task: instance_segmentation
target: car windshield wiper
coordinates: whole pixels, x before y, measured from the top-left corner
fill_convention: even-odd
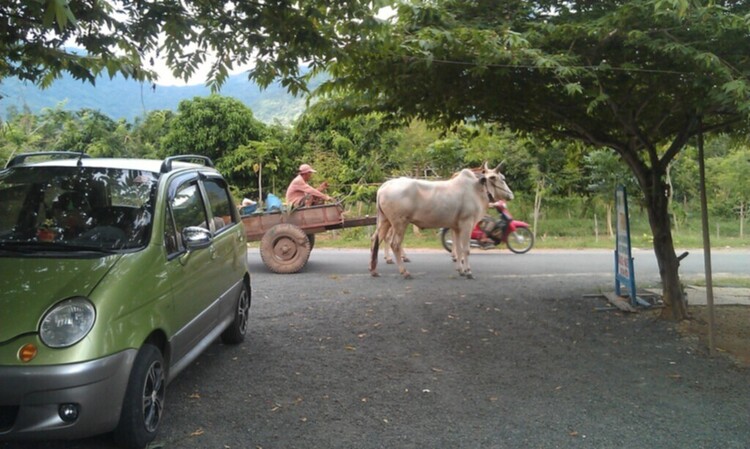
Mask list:
[[[32,253],[38,250],[38,245],[35,243],[26,242],[8,241],[0,241],[0,251],[15,253],[19,253],[23,254]]]
[[[73,244],[60,242],[38,242],[30,241],[18,242],[0,241],[0,251],[17,254],[30,254],[42,252],[89,252],[103,254],[112,254],[117,252],[116,250],[88,245]]]
[[[76,244],[64,243],[60,243],[53,246],[55,250],[65,251],[88,252],[92,252],[110,254],[118,252],[108,248],[104,248],[95,246]]]

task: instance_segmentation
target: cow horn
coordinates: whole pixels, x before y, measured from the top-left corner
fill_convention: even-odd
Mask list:
[[[506,161],[504,160],[502,161],[501,161],[495,169],[495,171],[499,173],[504,165]]]
[[[483,163],[482,168],[483,171],[485,171],[489,170],[488,165],[488,161],[485,160]]]

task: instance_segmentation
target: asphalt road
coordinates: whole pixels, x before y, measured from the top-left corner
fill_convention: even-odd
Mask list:
[[[473,253],[471,260],[475,280],[462,279],[453,271],[448,255],[440,251],[410,251],[412,280],[401,279],[395,267],[380,263],[381,278],[370,278],[367,269],[369,254],[364,251],[315,249],[304,272],[293,275],[269,274],[255,249],[248,254],[254,278],[250,338],[237,348],[215,344],[169,386],[163,426],[154,448],[579,448],[750,449],[750,370],[735,367],[726,357],[709,358],[696,342],[679,338],[672,325],[646,313],[627,314],[605,309],[605,300],[589,295],[613,289],[613,257],[610,251],[533,251],[525,256],[495,251]],[[748,252],[715,252],[713,272],[750,275]],[[5,445],[0,448],[114,448],[105,436],[80,441]],[[659,276],[650,251],[635,251],[636,282],[656,283]],[[681,265],[684,277],[701,275],[703,255],[691,254]]]

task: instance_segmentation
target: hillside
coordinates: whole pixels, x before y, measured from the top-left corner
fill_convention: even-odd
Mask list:
[[[210,90],[202,84],[186,86],[156,86],[118,77],[113,79],[99,78],[95,86],[66,77],[56,81],[50,88],[42,90],[32,84],[22,82],[14,78],[3,79],[0,84],[0,114],[5,119],[9,107],[14,106],[20,110],[27,106],[34,113],[39,113],[45,108],[52,108],[64,101],[65,110],[76,110],[87,108],[98,110],[116,120],[123,118],[131,122],[151,111],[167,109],[176,110],[180,101],[200,96],[210,95]],[[263,90],[248,80],[245,74],[230,76],[219,94],[238,99],[248,106],[259,120],[270,123],[276,120],[288,124],[301,114],[305,107],[305,98],[296,98],[287,93],[281,86],[274,84]]]

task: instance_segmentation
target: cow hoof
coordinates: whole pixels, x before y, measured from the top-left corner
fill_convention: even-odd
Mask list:
[[[459,275],[463,277],[466,276],[466,273],[463,272],[459,270]]]
[[[405,272],[403,276],[404,278],[405,279],[413,279],[410,273],[406,272],[406,274]]]
[[[466,275],[466,279],[472,279],[473,281],[474,277],[471,273],[467,273]]]
[[[375,272],[371,272],[371,276],[374,277],[380,277],[379,273]]]
[[[410,263],[411,262],[409,258],[407,257],[403,257],[403,262],[408,263]]]
[[[386,263],[389,264],[394,264],[394,261],[391,259],[386,259]]]

